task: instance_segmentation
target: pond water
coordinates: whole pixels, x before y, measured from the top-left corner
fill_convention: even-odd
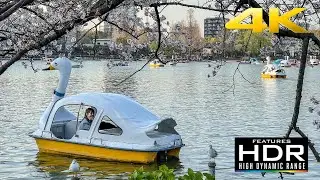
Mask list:
[[[258,173],[234,173],[234,138],[247,136],[252,137],[258,136],[279,137],[284,136],[291,121],[294,105],[298,71],[297,67],[286,68],[288,79],[266,80],[260,79],[260,72],[264,65],[240,65],[240,70],[250,83],[243,79],[238,72],[235,76],[235,88],[227,91],[232,85],[232,79],[237,63],[228,63],[221,68],[215,77],[207,77],[213,69],[208,67],[208,63],[200,62],[185,63],[154,69],[147,67],[117,87],[117,82],[121,81],[143,65],[143,62],[131,62],[128,67],[114,67],[109,69],[106,61],[84,61],[84,68],[73,69],[67,90],[67,95],[72,95],[83,92],[108,92],[124,94],[133,98],[153,112],[162,117],[173,117],[177,122],[176,130],[180,133],[186,146],[181,149],[179,161],[169,162],[168,166],[175,169],[175,173],[181,175],[191,168],[197,171],[208,172],[208,151],[210,143],[219,154],[216,160],[216,179],[278,179],[278,174],[267,173],[264,178]],[[34,73],[30,67],[25,68],[18,62],[0,77],[0,119],[2,126],[0,130],[0,179],[71,179],[72,175],[66,171],[73,158],[60,155],[39,154],[35,141],[28,134],[37,128],[39,118],[51,99],[52,93],[58,82],[58,71],[41,71]],[[316,149],[320,150],[320,132],[312,123],[315,119],[314,115],[308,112],[308,108],[311,104],[309,99],[313,96],[320,98],[319,83],[320,67],[307,67],[306,71],[298,126],[302,129],[315,144]],[[98,161],[83,159],[78,159],[81,169],[81,178],[86,179],[117,179],[126,178],[128,173],[141,166],[136,164]],[[286,175],[286,179],[316,179],[320,177],[319,165],[309,149],[309,173],[298,173],[294,176]],[[45,67],[45,62],[34,62],[35,67]],[[149,170],[156,169],[158,164],[143,166]],[[292,136],[298,136],[294,132]]]

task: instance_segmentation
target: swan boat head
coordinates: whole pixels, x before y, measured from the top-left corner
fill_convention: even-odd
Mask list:
[[[55,101],[60,99],[64,97],[68,83],[71,72],[72,66],[70,60],[64,57],[60,58],[58,58],[51,62],[48,68],[42,70],[58,70],[60,73],[59,83],[58,86],[54,92],[53,99]]]
[[[49,114],[53,107],[56,102],[61,99],[65,96],[66,90],[71,72],[72,66],[70,60],[65,57],[60,57],[51,62],[48,68],[43,69],[43,71],[54,70],[58,70],[60,74],[58,86],[53,92],[52,99],[49,105],[44,112],[41,117],[39,121],[39,130],[44,130],[46,122],[47,122]]]

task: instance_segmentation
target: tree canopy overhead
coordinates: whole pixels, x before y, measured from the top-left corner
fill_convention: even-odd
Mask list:
[[[72,0],[68,1],[60,0],[2,0],[0,3],[0,56],[11,54],[11,60],[0,68],[0,75],[10,66],[24,55],[29,54],[35,54],[44,46],[50,44],[55,45],[57,40],[66,34],[69,38],[69,41],[74,42],[74,35],[77,29],[88,22],[97,18],[125,31],[135,39],[139,38],[141,34],[147,33],[151,42],[155,40],[159,43],[166,36],[162,35],[166,33],[166,23],[165,18],[158,9],[159,7],[174,6],[182,6],[220,12],[224,18],[233,16],[236,7],[241,7],[238,11],[248,8],[256,3],[265,9],[272,7],[279,7],[283,13],[295,7],[305,7],[308,9],[295,18],[295,22],[303,24],[309,27],[314,27],[320,22],[319,13],[320,2],[313,0],[291,0],[287,1],[279,0],[266,1],[266,0],[249,1],[241,0],[240,1],[230,0],[220,1],[222,0],[206,1],[200,2],[196,5],[192,4],[186,4],[182,1],[173,0],[169,1],[165,0],[161,1],[157,0],[138,0],[134,1],[128,0]],[[156,22],[152,26],[142,21],[142,18],[137,17],[135,13],[143,9],[146,15]],[[191,16],[186,24],[194,23]],[[66,49],[70,49],[73,43],[69,43]],[[223,41],[227,40],[225,36]],[[191,9],[189,14],[192,14]],[[156,54],[160,52],[155,51]]]

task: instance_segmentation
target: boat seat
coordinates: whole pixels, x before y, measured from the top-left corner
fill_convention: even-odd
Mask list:
[[[76,132],[77,122],[76,120],[71,120],[73,121],[70,121],[65,124],[64,135],[64,139],[70,139],[74,136]],[[79,120],[78,123],[78,127],[80,123],[80,122]]]
[[[64,139],[64,123],[54,123],[56,124],[52,124],[51,129],[52,134],[56,137],[62,139]]]

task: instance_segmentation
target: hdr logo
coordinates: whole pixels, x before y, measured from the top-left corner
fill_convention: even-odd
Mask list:
[[[226,29],[250,29],[254,32],[261,32],[267,28],[267,26],[263,21],[263,13],[262,8],[249,8],[225,24]],[[305,8],[295,8],[279,16],[279,9],[277,8],[270,8],[269,11],[269,32],[274,33],[278,33],[279,31],[279,24],[281,24],[286,27],[292,31],[296,33],[307,33],[309,32],[305,29],[299,26],[290,20],[290,18],[296,15],[305,10]],[[242,21],[248,17],[249,16],[253,17],[252,18],[252,24],[241,24],[241,20]]]
[[[266,138],[258,137],[256,138],[235,138],[235,172],[253,172],[257,171],[266,172],[308,172],[308,138]]]

